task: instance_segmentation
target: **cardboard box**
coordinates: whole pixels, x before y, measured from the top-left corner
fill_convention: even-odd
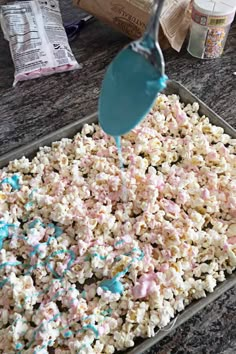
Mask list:
[[[153,0],[74,0],[74,4],[87,12],[92,14],[99,19],[134,39],[141,37],[145,30],[152,10]],[[159,41],[163,49],[170,45],[179,52],[187,33],[191,18],[189,8],[190,0],[166,0],[164,4],[161,19],[161,27],[159,35]]]

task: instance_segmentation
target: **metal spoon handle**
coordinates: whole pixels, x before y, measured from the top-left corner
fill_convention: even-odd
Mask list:
[[[154,41],[154,42],[158,42],[159,25],[159,21],[163,5],[165,0],[155,0],[154,6],[153,7],[153,11],[148,25],[145,33],[145,37],[147,36],[151,37]]]

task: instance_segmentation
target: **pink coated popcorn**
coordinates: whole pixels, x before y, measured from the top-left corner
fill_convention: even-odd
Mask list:
[[[178,216],[178,215],[180,212],[180,208],[177,204],[172,201],[168,200],[164,200],[164,199],[161,201],[166,212],[175,215],[173,216]]]
[[[157,278],[155,273],[153,273],[147,274],[149,273],[142,275],[140,279],[137,281],[137,285],[133,288],[133,294],[136,299],[143,298],[152,293],[156,288],[156,280]]]
[[[236,245],[236,236],[232,237],[231,236],[228,240],[228,243],[234,245]]]

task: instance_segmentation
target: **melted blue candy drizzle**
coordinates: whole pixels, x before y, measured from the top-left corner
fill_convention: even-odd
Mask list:
[[[26,347],[27,349],[31,347],[30,346],[34,343],[37,333],[39,333],[44,326],[44,323],[42,323],[35,331],[34,329],[33,335],[31,340],[27,345]],[[48,323],[52,322],[57,319],[58,319],[60,315],[59,313],[55,315],[48,321]],[[34,353],[37,353],[37,351],[34,351]],[[43,348],[44,347],[40,348],[43,349]]]
[[[15,262],[5,262],[0,264],[0,269],[1,269],[8,266],[17,266],[23,264],[21,262],[17,261]]]
[[[85,261],[90,261],[91,259],[96,257],[100,259],[101,260],[106,260],[107,256],[103,256],[98,253],[94,252],[95,253],[92,253],[88,255],[85,257]]]
[[[48,224],[48,227],[53,228],[54,228],[54,237],[57,238],[61,236],[63,232],[62,228],[52,223]]]
[[[115,246],[117,246],[125,243],[125,241],[121,239],[122,240],[117,241],[114,245]]]
[[[38,224],[39,225],[43,227],[45,226],[40,219],[34,219],[33,221],[28,224],[28,228],[31,229],[35,228]]]
[[[122,294],[124,290],[124,286],[123,285],[117,277],[118,276],[116,276],[111,279],[103,280],[100,284],[99,286],[105,291],[109,291],[113,293],[115,293]]]
[[[93,331],[94,334],[97,339],[99,337],[99,333],[97,329],[94,325],[89,324],[84,326],[83,327],[81,330],[78,331],[84,331],[89,330]]]
[[[51,241],[61,236],[63,232],[63,231],[59,226],[55,225],[52,223],[48,224],[48,227],[53,228],[54,228],[54,232],[53,236],[49,237],[47,241],[39,244],[35,246],[32,252],[30,252],[30,255],[33,256],[38,253],[40,252],[40,246],[45,245],[47,246],[50,245]],[[31,229],[35,227],[38,224],[42,226],[46,226],[38,219],[35,219],[34,221],[29,224],[29,228]]]
[[[74,252],[70,250],[61,250],[54,252],[48,256],[44,262],[37,263],[36,265],[32,266],[29,264],[23,264],[17,261],[15,262],[6,262],[0,265],[0,269],[9,266],[16,266],[21,265],[24,267],[28,268],[30,274],[32,270],[33,270],[39,266],[47,266],[55,277],[63,282],[63,278],[66,272],[72,265],[76,257]],[[122,272],[117,273],[112,279],[104,280],[100,285],[104,290],[108,290],[112,292],[121,294],[124,290],[123,284],[118,280],[129,271],[131,264]],[[51,262],[53,258],[62,253],[68,253],[70,257],[66,268],[61,277],[53,268]],[[50,244],[51,240],[56,238],[60,236],[64,232],[61,228],[51,223],[46,226],[54,229],[54,234],[47,240],[46,244]],[[94,333],[95,337],[98,338],[99,337],[99,333],[96,327],[92,324],[87,324],[75,333],[90,330]],[[16,227],[12,224],[7,224],[2,221],[0,222],[1,230],[1,236],[8,237],[8,227]],[[137,260],[143,257],[143,253],[139,248],[134,248],[126,254],[131,256],[134,252],[136,256],[134,256],[131,263],[136,259]],[[34,332],[30,342],[28,344],[26,350],[32,345],[36,338],[37,333],[43,329],[43,324],[41,324]],[[45,225],[38,219],[36,219],[27,225],[29,229],[39,226],[45,227]],[[64,338],[70,338],[74,333],[73,331],[69,330],[69,328],[65,331],[66,328],[61,328],[60,331],[63,331]],[[95,252],[88,255],[91,257],[98,257],[103,260],[106,259],[106,256],[102,256]],[[110,316],[112,311],[113,310],[109,309],[102,312],[103,316]],[[21,343],[17,343],[15,348],[18,354],[21,354]],[[53,299],[55,300],[58,297],[62,296],[63,292],[58,290],[58,293],[54,295]],[[0,287],[3,287],[9,280],[8,278],[0,282]],[[56,319],[60,316],[60,313],[51,318],[48,322],[54,321]],[[50,286],[43,290],[45,291],[38,293],[41,294],[45,293],[49,290]],[[36,245],[33,252],[37,252],[39,245]],[[48,344],[40,348],[41,350],[47,347]],[[39,350],[34,350],[35,354],[39,352]],[[85,291],[82,294],[83,298],[85,295]]]
[[[18,350],[20,350],[24,347],[23,346],[21,343],[17,343],[15,347],[17,351]]]
[[[121,141],[121,137],[119,136],[114,136],[115,141],[117,148],[119,160],[120,165],[120,169],[123,170],[124,170],[123,158],[122,153]]]
[[[108,309],[103,311],[100,313],[104,316],[110,316],[112,313],[112,309],[110,308]]]
[[[0,250],[1,250],[3,246],[3,242],[8,236],[9,238],[9,228],[13,228],[17,227],[13,224],[9,224],[4,221],[0,221]]]
[[[60,250],[54,252],[46,258],[45,262],[40,262],[33,266],[27,265],[17,261],[15,262],[5,262],[0,265],[0,269],[9,266],[16,266],[21,265],[27,268],[29,275],[33,270],[39,266],[47,266],[55,277],[63,282],[63,277],[68,269],[72,266],[76,256],[74,252],[70,250]],[[65,270],[61,276],[54,270],[50,262],[56,256],[64,253],[68,253],[70,257]],[[46,226],[54,229],[54,234],[49,238],[45,244],[49,245],[52,239],[56,239],[62,235],[63,231],[60,227],[51,223]],[[7,224],[1,220],[0,225],[0,234],[3,239],[9,236],[8,232],[9,232],[8,228],[16,226],[12,224]],[[92,330],[96,338],[98,338],[99,334],[98,330],[93,324],[88,324],[82,327],[81,331]],[[43,329],[44,324],[41,324],[34,332],[30,342],[27,345],[26,349],[30,348],[34,342],[36,338],[37,333]],[[45,226],[40,219],[36,219],[27,225],[29,229],[35,228],[38,225],[45,227]],[[69,329],[63,334],[64,338],[70,338],[74,333]],[[21,354],[21,349],[23,349],[23,345],[21,343],[17,343],[15,348],[18,354]],[[90,257],[99,257],[104,260],[107,256],[101,256],[96,253],[92,253]],[[0,287],[3,287],[9,280],[8,278],[0,282]],[[53,299],[55,299],[63,294],[63,291],[58,291],[58,293],[54,295]],[[61,315],[57,314],[47,322],[51,322],[57,319]],[[38,245],[36,245],[31,253],[31,255],[38,252]],[[50,286],[37,294],[38,295],[45,293],[49,290]],[[49,343],[47,345],[43,346],[38,350],[34,350],[35,354],[41,350],[46,348]],[[61,328],[61,332],[66,329]],[[26,299],[31,296],[26,296],[25,301]],[[85,292],[83,294],[85,297]]]
[[[26,203],[24,207],[27,211],[28,210],[34,205],[34,202],[32,201],[30,201]]]
[[[105,291],[109,291],[113,293],[115,293],[122,294],[124,290],[124,287],[119,278],[125,275],[129,270],[132,264],[135,260],[139,260],[138,261],[142,260],[144,256],[144,252],[138,248],[134,248],[129,252],[125,253],[126,256],[129,256],[136,252],[138,253],[138,257],[133,257],[132,261],[131,262],[123,271],[118,273],[111,279],[104,280],[100,283],[99,287],[100,287]],[[117,257],[117,261],[121,259],[121,257]]]
[[[52,297],[52,301],[56,301],[56,299],[62,295],[62,294],[66,292],[63,288],[62,290],[60,290]]]
[[[19,176],[18,175],[14,175],[11,177],[7,177],[3,179],[0,183],[0,185],[5,184],[9,184],[12,188],[12,190],[19,190],[20,188],[19,180]]]
[[[132,261],[133,262],[135,260],[142,260],[144,257],[144,252],[138,248],[134,248],[129,252],[125,253],[124,255],[128,256],[132,255],[135,251],[136,252],[138,253],[138,257],[134,257]]]
[[[4,279],[4,280],[0,282],[0,288],[1,288],[5,287],[3,286],[10,280],[8,278]]]
[[[29,199],[32,199],[34,195],[34,193],[39,189],[35,188],[34,188],[29,195]]]
[[[73,334],[73,332],[72,331],[68,331],[66,332],[62,335],[66,338],[68,338],[72,336]]]
[[[58,255],[65,253],[69,253],[70,257],[70,260],[68,261],[67,268],[64,270],[63,275],[64,275],[69,268],[70,268],[74,261],[76,257],[75,253],[73,251],[69,250],[59,250],[54,252],[49,256],[47,258],[45,262],[45,265],[47,265],[49,269],[55,277],[60,279],[61,277],[52,267],[50,263],[49,264],[50,259]]]

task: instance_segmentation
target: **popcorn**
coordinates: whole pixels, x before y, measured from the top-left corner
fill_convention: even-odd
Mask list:
[[[236,223],[234,224],[230,224],[226,232],[228,237],[236,237]]]
[[[210,123],[207,117],[198,115],[199,105],[195,103],[184,106],[176,95],[159,95],[153,108],[145,121],[122,139],[122,153],[125,166],[122,172],[119,167],[119,159],[113,139],[109,137],[95,124],[85,126],[73,139],[63,139],[49,147],[42,147],[32,161],[24,157],[13,161],[0,172],[0,335],[3,339],[0,343],[0,351],[6,353],[18,351],[30,354],[34,352],[47,353],[51,347],[57,354],[72,353],[111,354],[118,350],[126,350],[133,345],[136,337],[150,337],[155,335],[156,329],[165,327],[174,316],[193,300],[206,296],[236,268],[236,227],[235,140]]]

